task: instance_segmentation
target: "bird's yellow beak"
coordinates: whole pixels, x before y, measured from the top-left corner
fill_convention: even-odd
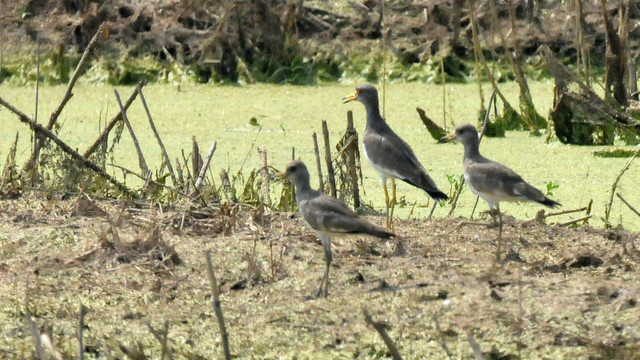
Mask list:
[[[457,138],[455,132],[453,132],[441,138],[441,140],[446,141],[457,141]]]
[[[342,100],[343,104],[345,104],[349,102],[357,100],[358,91],[353,92],[355,93],[345,96]]]
[[[279,179],[285,179],[286,177],[286,172],[282,171],[284,172],[279,172],[275,174]]]

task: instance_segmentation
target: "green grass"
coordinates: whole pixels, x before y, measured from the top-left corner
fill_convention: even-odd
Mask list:
[[[346,127],[346,110],[353,110],[356,128],[361,134],[364,129],[364,109],[360,103],[341,104],[341,98],[353,91],[355,84],[315,86],[275,86],[269,85],[233,86],[183,85],[179,87],[166,85],[149,85],[144,91],[157,127],[171,157],[181,157],[180,150],[190,153],[192,136],[196,136],[204,153],[212,141],[218,140],[218,149],[211,166],[215,175],[224,167],[236,173],[248,153],[244,169],[250,170],[259,166],[259,157],[255,149],[263,144],[267,148],[270,165],[281,169],[291,157],[291,148],[295,146],[296,156],[311,164],[314,160],[311,133],[320,131],[320,120],[328,119],[332,143],[337,141]],[[544,191],[549,181],[560,186],[553,191],[553,198],[569,209],[586,206],[590,199],[594,199],[592,224],[599,227],[604,224],[598,219],[604,215],[604,205],[609,199],[612,183],[628,159],[593,157],[592,152],[606,147],[584,147],[564,145],[556,141],[546,145],[543,137],[531,137],[525,132],[508,132],[506,138],[484,138],[480,151],[488,157],[507,164],[535,186]],[[462,174],[462,145],[436,144],[422,125],[415,111],[416,105],[424,108],[435,121],[442,124],[442,86],[412,83],[387,85],[386,118],[394,130],[410,144],[440,188],[447,192],[450,186],[446,175]],[[100,119],[111,119],[117,108],[112,87],[79,85],[74,90],[75,95],[61,116],[61,138],[82,152],[95,140],[100,128]],[[479,103],[476,84],[452,84],[445,87],[451,103],[446,106],[448,126],[476,121]],[[18,155],[21,164],[29,153],[29,130],[5,109],[0,109],[0,162],[4,160],[17,130],[21,133]],[[140,102],[136,101],[130,109],[129,116],[149,163],[157,167],[160,163],[160,151],[149,127]],[[428,197],[420,191],[403,183],[398,185],[398,196],[405,198],[407,206],[395,210],[400,217],[424,218],[428,212]],[[34,88],[0,86],[0,96],[29,114],[34,114]],[[377,173],[364,160],[364,202],[372,203],[377,210],[384,210],[383,196]],[[634,206],[640,207],[640,195],[634,187],[640,180],[639,164],[634,164],[619,182],[619,192]],[[40,88],[40,122],[44,122],[63,96],[65,86]],[[640,230],[640,219],[615,198],[611,216],[611,222],[635,231]],[[547,116],[551,104],[552,82],[530,83],[534,102],[540,114]],[[116,163],[136,171],[138,159],[126,133],[116,149]],[[503,211],[520,219],[533,217],[540,206],[531,204],[506,204],[501,207]],[[468,191],[463,191],[455,215],[467,217],[470,213],[476,198]],[[516,83],[502,84],[501,89],[516,109],[518,93]],[[133,87],[116,87],[123,98],[127,98]],[[449,207],[435,209],[435,217],[447,216]],[[249,123],[253,117],[262,125],[262,129]],[[486,204],[481,202],[478,211],[486,210]],[[570,217],[558,217],[556,221],[564,221]],[[256,148],[250,149],[255,138]],[[317,179],[313,168],[312,179]]]

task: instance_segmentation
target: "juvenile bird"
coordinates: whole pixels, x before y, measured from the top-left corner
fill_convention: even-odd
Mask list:
[[[285,171],[279,174],[280,177],[285,177],[294,184],[299,212],[306,223],[310,227],[316,232],[323,246],[325,256],[326,268],[316,296],[328,297],[329,273],[330,265],[332,260],[331,245],[331,236],[350,234],[364,234],[386,239],[396,235],[361,218],[341,200],[331,197],[311,188],[310,183],[310,176],[307,168],[303,162],[295,160],[288,164]]]
[[[499,163],[490,160],[481,155],[479,151],[479,141],[478,132],[474,126],[470,124],[457,126],[454,133],[449,134],[445,138],[463,143],[464,148],[464,156],[463,160],[465,181],[473,193],[482,198],[488,203],[493,221],[490,225],[503,225],[499,207],[499,201],[521,201],[536,202],[551,208],[562,205],[547,197],[539,190],[529,184],[519,175],[509,168]],[[498,215],[499,223],[495,220]]]
[[[387,227],[392,228],[393,211],[396,203],[396,188],[395,179],[397,178],[423,190],[436,201],[447,200],[448,196],[438,189],[436,185],[418,159],[409,145],[393,131],[382,117],[379,110],[378,92],[374,86],[367,84],[357,87],[354,93],[343,98],[343,103],[354,101],[362,102],[366,111],[366,125],[362,143],[364,154],[369,161],[373,168],[377,170],[382,181],[384,189],[387,219]],[[391,179],[392,185],[392,197],[390,200],[387,188],[387,179]]]

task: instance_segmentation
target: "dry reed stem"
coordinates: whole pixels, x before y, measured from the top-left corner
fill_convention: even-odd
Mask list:
[[[385,329],[386,325],[383,323],[374,321],[370,313],[367,308],[363,307],[362,310],[366,323],[372,326],[380,335],[383,339],[391,355],[394,360],[402,360],[402,357],[399,352],[394,342],[388,334]]]
[[[319,191],[324,192],[322,169],[321,164],[321,160],[317,138],[317,136],[315,132],[312,135],[313,140],[314,144],[314,152],[316,160],[316,164],[318,176],[319,185],[318,186]]]
[[[638,150],[629,160],[622,169],[614,181],[611,188],[611,192],[609,202],[605,206],[605,218],[607,222],[608,222],[615,192],[621,177],[629,168],[632,163],[635,159],[640,153]]]
[[[137,87],[136,90],[139,95],[144,108],[152,130],[161,150],[162,155],[165,162],[169,171],[170,175],[172,179],[172,183],[176,186],[178,185],[174,171],[169,157],[165,147],[158,132],[156,128],[149,109],[142,91],[142,89]]]
[[[347,111],[347,127],[346,134],[350,136],[349,140],[345,146],[349,145],[347,155],[347,164],[349,172],[353,194],[354,208],[358,209],[361,205],[360,200],[356,162],[358,135],[354,127],[353,120],[353,115],[352,111]]]
[[[117,122],[121,120],[121,112],[118,112],[111,120],[106,126],[102,132],[92,145],[88,147],[84,154],[84,157],[89,158],[98,147],[105,142],[110,132],[117,123]],[[139,91],[147,82],[142,81],[137,84],[135,89],[127,100],[124,105],[124,109],[127,110],[133,102],[137,96]]]
[[[231,358],[230,354],[228,336],[227,330],[225,324],[220,301],[219,296],[219,289],[213,268],[211,260],[210,252],[208,250],[205,254],[206,256],[208,277],[211,285],[211,289],[213,301],[213,308],[218,321],[219,329],[220,327],[221,337],[224,355],[225,360],[229,360]]]
[[[331,151],[331,147],[329,139],[329,135],[328,126],[326,120],[322,120],[322,127],[324,143],[325,151],[325,160],[327,167],[328,178],[330,190],[330,195],[336,198],[336,185],[334,171],[332,162]]]
[[[629,209],[633,211],[636,215],[640,216],[640,212],[634,208],[631,204],[618,193],[616,193],[616,195],[623,203],[629,207]]]
[[[75,84],[81,73],[83,67],[88,58],[90,53],[97,44],[97,41],[103,33],[105,25],[104,21],[99,26],[96,32],[88,44],[68,83],[66,91],[61,102],[51,115],[46,127],[47,130],[51,130],[59,117],[64,108],[73,95],[72,91]],[[27,170],[33,168],[38,156],[39,150],[44,144],[45,138],[40,138],[34,148],[30,158],[25,164],[24,169]]]
[[[214,141],[211,145],[207,154],[200,169],[198,176],[194,185],[194,189],[192,195],[196,194],[204,181],[205,176],[210,164],[212,158],[216,150],[217,146],[217,141]]]
[[[125,124],[128,129],[137,152],[138,156],[139,165],[146,180],[151,178],[151,175],[143,154],[141,148],[134,131],[128,119],[128,117],[121,101],[119,93],[114,88],[114,93],[118,104],[120,108],[122,118]]]
[[[119,169],[127,173],[135,176],[143,180],[155,185],[166,189],[176,194],[186,198],[193,201],[194,199],[193,197],[177,189],[161,183],[154,180],[150,178],[145,178],[137,173],[131,170],[119,165],[115,164],[108,164],[108,165]]]
[[[101,168],[80,154],[61,140],[49,130],[39,124],[32,121],[28,116],[17,109],[0,97],[0,104],[8,109],[19,117],[19,120],[27,124],[36,132],[44,135],[58,145],[62,150],[73,158],[81,163],[86,167],[92,170],[114,185],[124,193],[130,196],[134,196],[134,192],[119,181],[107,173]]]
[[[587,220],[593,217],[593,215],[587,215],[580,218],[575,219],[565,222],[557,224],[557,226],[563,227],[564,226],[568,226],[577,223],[581,221]]]
[[[260,170],[262,177],[262,185],[261,189],[262,195],[262,205],[270,206],[270,199],[269,192],[270,184],[268,164],[267,157],[267,152],[263,144],[258,151],[261,159],[261,163],[262,167]]]

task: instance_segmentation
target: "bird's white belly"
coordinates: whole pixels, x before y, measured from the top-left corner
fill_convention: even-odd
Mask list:
[[[393,173],[388,169],[386,169],[378,164],[371,160],[367,153],[366,147],[364,143],[362,143],[363,152],[365,157],[369,162],[374,169],[378,172],[381,179],[384,184],[388,178],[395,179],[393,178],[398,178],[400,177]]]
[[[492,209],[498,204],[501,199],[500,197],[492,196],[492,194],[480,192],[475,188],[470,180],[469,176],[465,173],[464,175],[465,181],[467,184],[472,193],[486,201],[491,209]]]

